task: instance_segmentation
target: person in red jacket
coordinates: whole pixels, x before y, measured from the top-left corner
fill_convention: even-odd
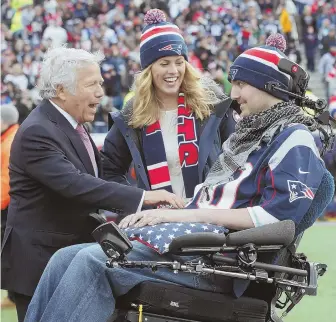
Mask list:
[[[9,164],[9,158],[11,145],[19,126],[18,123],[19,115],[18,111],[14,105],[10,104],[6,104],[1,107],[1,241],[2,241],[4,234],[6,224],[9,201],[10,201],[9,190],[9,172],[8,168]],[[7,297],[1,300],[1,308],[14,306],[11,296],[10,291]]]

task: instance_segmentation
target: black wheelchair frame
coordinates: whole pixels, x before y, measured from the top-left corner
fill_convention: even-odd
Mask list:
[[[168,253],[181,256],[201,255],[204,260],[185,262],[174,261],[170,262],[131,261],[127,260],[127,253],[131,251],[132,245],[125,234],[111,221],[100,226],[93,232],[93,236],[101,246],[107,256],[106,265],[112,269],[117,267],[130,268],[146,268],[155,271],[161,268],[168,268],[175,272],[187,272],[191,274],[214,274],[251,282],[243,296],[249,298],[255,298],[266,301],[268,310],[265,321],[270,322],[280,322],[305,295],[312,296],[317,295],[317,279],[327,271],[327,265],[308,261],[304,254],[297,254],[296,250],[302,237],[302,233],[295,238],[295,224],[291,221],[287,220],[277,223],[231,233],[225,236],[212,233],[195,233],[175,238],[170,245]],[[188,319],[188,316],[174,316],[174,313],[163,315],[152,309],[144,310],[145,304],[138,299],[126,297],[129,306],[119,305],[124,308],[117,311],[109,321],[123,321],[136,322],[140,321],[153,322],[180,322],[184,321],[195,322],[207,321],[203,319]],[[219,321],[250,321],[236,318],[232,320],[225,319]],[[281,318],[277,313],[278,309],[283,311]],[[234,297],[229,301],[235,301]]]

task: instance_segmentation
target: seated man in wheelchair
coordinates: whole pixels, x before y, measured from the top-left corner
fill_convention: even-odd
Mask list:
[[[311,132],[330,122],[329,118],[318,104],[311,104],[318,112],[316,118],[305,116],[301,107],[309,77],[301,67],[290,61],[282,52],[285,48],[285,39],[280,35],[273,35],[267,40],[266,45],[247,50],[236,59],[231,68],[229,77],[232,84],[231,98],[240,105],[241,119],[236,126],[236,130],[223,145],[223,151],[212,168],[204,183],[195,189],[194,196],[184,210],[166,209],[147,210],[123,218],[118,227],[112,223],[106,223],[97,228],[93,234],[99,244],[81,244],[61,249],[52,257],[45,270],[29,307],[25,321],[105,321],[109,319],[116,321],[167,321],[264,321],[267,313],[259,313],[259,319],[249,317],[247,311],[253,311],[257,304],[250,301],[244,304],[245,311],[233,313],[233,295],[239,298],[248,285],[239,285],[239,278],[280,284],[285,282],[269,277],[265,272],[265,268],[275,271],[272,260],[267,264],[257,266],[255,247],[248,240],[261,246],[266,243],[265,248],[280,250],[276,244],[288,246],[294,238],[313,223],[330,201],[333,187],[332,177],[326,169],[317,149]],[[140,311],[148,308],[140,306],[135,318],[116,317],[116,301],[140,284],[151,283],[152,287],[160,282],[160,288],[177,287],[192,291],[205,293],[202,304],[211,299],[222,305],[221,318],[212,316],[216,310],[208,303],[185,309],[183,318],[153,318]],[[236,262],[236,257],[223,256],[220,264],[216,263],[215,253],[238,251],[240,265],[235,268],[226,264]],[[179,308],[184,297],[181,292],[166,305]],[[307,276],[307,271],[300,269],[287,270],[285,266],[279,272]],[[204,317],[189,319],[187,314],[199,310],[200,306],[205,313]],[[147,294],[147,298],[161,302],[161,295],[156,297],[157,287]],[[325,146],[330,145],[330,138],[327,132],[323,131]],[[196,239],[187,239],[193,233],[198,233]],[[248,233],[236,239],[235,234]],[[225,296],[227,302],[221,302]],[[213,256],[206,256],[207,252]]]

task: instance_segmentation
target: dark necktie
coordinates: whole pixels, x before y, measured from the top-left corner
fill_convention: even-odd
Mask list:
[[[91,160],[94,171],[96,176],[98,176],[98,169],[95,157],[95,154],[89,137],[83,125],[79,124],[78,124],[76,128],[76,130],[79,134],[85,146]]]

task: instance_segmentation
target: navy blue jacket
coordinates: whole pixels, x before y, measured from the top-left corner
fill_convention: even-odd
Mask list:
[[[143,155],[142,155],[140,130],[132,128],[128,126],[129,114],[132,107],[130,103],[130,107],[124,107],[127,109],[120,112],[110,113],[109,118],[109,123],[110,129],[105,140],[103,148],[101,152],[103,165],[104,178],[109,181],[113,181],[127,185],[131,184],[127,179],[127,174],[132,161],[133,161],[137,179],[137,187],[150,191],[150,186]],[[212,165],[221,151],[222,144],[234,130],[236,122],[233,117],[233,111],[230,107],[232,100],[228,98],[215,106],[214,112],[204,121],[197,120],[197,132],[199,139],[199,183],[203,182]]]

